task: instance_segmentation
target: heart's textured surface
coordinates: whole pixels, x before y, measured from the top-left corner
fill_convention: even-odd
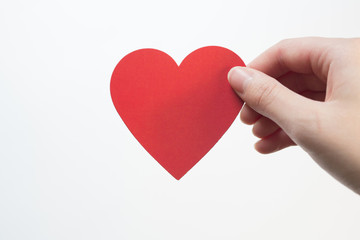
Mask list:
[[[232,89],[227,80],[227,73],[234,66],[244,66],[243,61],[233,52],[225,48],[214,46],[199,48],[188,55],[179,66],[170,56],[161,51],[153,49],[143,49],[135,51],[127,55],[118,63],[112,75],[110,87],[111,95],[115,108],[130,131],[151,156],[157,160],[173,177],[179,179],[197,163],[216,143],[231,125],[241,109],[242,102]]]

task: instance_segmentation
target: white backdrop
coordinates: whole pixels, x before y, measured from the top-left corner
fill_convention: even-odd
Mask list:
[[[202,46],[219,45],[233,50],[247,63],[267,48],[284,38],[306,36],[355,37],[360,35],[360,1],[307,0],[297,1],[280,0],[266,1],[118,1],[2,1],[0,3],[0,214],[0,239],[119,239],[123,240],[152,239],[156,240],[211,239],[359,239],[360,207],[359,197],[334,180],[297,146],[271,155],[259,155],[252,147],[256,140],[251,133],[251,127],[244,125],[237,119],[224,136],[206,156],[179,181],[170,176],[140,145],[130,133],[118,115],[112,103],[109,88],[111,74],[115,66],[124,55],[139,48],[151,47],[167,52],[179,63],[190,52]]]

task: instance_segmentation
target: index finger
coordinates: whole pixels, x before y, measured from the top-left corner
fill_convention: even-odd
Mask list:
[[[326,80],[332,59],[330,55],[336,39],[323,38],[317,37],[306,37],[308,38],[286,39],[273,46],[260,55],[251,62],[248,67],[256,69],[263,72],[268,75],[277,78],[289,72],[293,72],[307,74],[315,74],[319,79]]]

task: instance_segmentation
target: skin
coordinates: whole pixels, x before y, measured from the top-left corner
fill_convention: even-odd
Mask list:
[[[245,103],[240,115],[241,120],[247,124],[253,125],[253,134],[261,139],[254,145],[257,151],[264,154],[275,152],[290,146],[297,145],[304,149],[317,163],[334,177],[360,195],[360,39],[299,38],[284,40],[275,45],[267,50],[245,67],[236,67],[230,70],[228,75],[229,83]]]

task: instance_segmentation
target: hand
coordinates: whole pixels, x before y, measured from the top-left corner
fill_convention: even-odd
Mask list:
[[[256,150],[262,153],[271,153],[293,145],[299,145],[322,167],[337,179],[360,195],[360,39],[299,38],[282,41],[264,52],[246,67],[236,67],[230,70],[228,78],[231,85],[237,93],[246,103],[240,114],[240,118],[244,123],[253,125],[253,134],[261,139],[255,145]]]

